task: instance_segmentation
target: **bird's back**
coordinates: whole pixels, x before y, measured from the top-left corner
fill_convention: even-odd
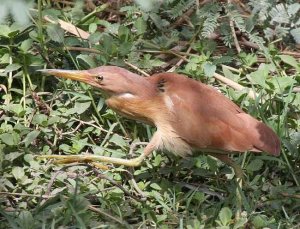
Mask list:
[[[168,121],[177,135],[194,148],[199,149],[216,149],[228,151],[264,151],[274,155],[279,155],[280,151],[280,142],[277,136],[271,128],[247,114],[235,104],[223,95],[211,87],[194,80],[190,79],[185,76],[172,73],[160,73],[148,78],[152,83],[157,84],[159,96],[163,101],[166,107],[169,112]]]

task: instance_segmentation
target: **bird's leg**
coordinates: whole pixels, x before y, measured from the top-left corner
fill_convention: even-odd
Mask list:
[[[242,209],[242,197],[241,193],[242,185],[243,173],[242,168],[238,165],[231,159],[230,159],[228,155],[222,154],[209,154],[212,156],[220,160],[226,164],[232,167],[235,173],[236,178],[238,185],[236,189],[236,194],[237,198],[235,219],[237,220],[240,218]]]
[[[139,166],[143,160],[155,150],[160,139],[159,138],[158,134],[155,133],[152,138],[151,140],[145,148],[142,154],[138,157],[131,159],[126,159],[110,157],[106,156],[90,155],[46,155],[38,156],[39,159],[53,159],[55,160],[59,163],[63,163],[65,164],[75,162],[93,163],[98,162],[102,162],[114,164],[127,166],[132,167]]]

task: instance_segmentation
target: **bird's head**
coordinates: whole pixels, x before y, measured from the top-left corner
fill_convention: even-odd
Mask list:
[[[87,70],[71,70],[51,69],[39,70],[42,72],[47,74],[56,76],[62,78],[79,81],[90,85],[99,89],[107,94],[108,96],[112,96],[126,93],[131,94],[137,96],[141,93],[145,92],[145,86],[147,89],[147,82],[144,78],[125,69],[119,67],[111,66],[103,66]]]

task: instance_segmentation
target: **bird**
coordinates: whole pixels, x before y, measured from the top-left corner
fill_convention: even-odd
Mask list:
[[[58,77],[82,82],[99,89],[105,98],[106,104],[121,116],[154,126],[156,130],[140,156],[130,159],[118,158],[91,154],[77,155],[39,155],[39,159],[53,159],[58,163],[82,162],[89,163],[106,170],[108,166],[100,166],[98,162],[135,167],[140,166],[144,159],[154,151],[168,151],[180,157],[191,157],[200,151],[216,158],[233,168],[237,183],[236,194],[236,208],[235,219],[239,220],[242,210],[242,196],[241,192],[243,175],[243,169],[231,159],[230,155],[248,152],[259,153],[263,152],[275,156],[280,155],[281,145],[279,137],[270,127],[248,114],[228,98],[211,86],[181,74],[164,72],[155,74],[148,77],[144,77],[117,66],[102,66],[87,70],[44,69],[40,71],[46,74]]]
[[[41,155],[40,158],[60,160],[64,162],[90,162],[94,161],[135,167],[140,165],[146,157],[156,150],[161,151],[165,150],[181,157],[189,157],[200,151],[212,156],[233,167],[236,176],[241,178],[243,172],[239,166],[235,164],[229,155],[247,152],[259,153],[263,152],[275,156],[280,154],[281,143],[277,134],[267,125],[248,114],[228,98],[211,86],[181,74],[165,72],[155,74],[148,77],[144,77],[117,66],[102,66],[87,70],[44,69],[39,71],[49,75],[82,82],[90,85],[102,91],[107,105],[121,116],[154,126],[156,130],[151,139],[144,149],[142,154],[136,158],[128,159],[118,158],[88,154],[82,155]]]

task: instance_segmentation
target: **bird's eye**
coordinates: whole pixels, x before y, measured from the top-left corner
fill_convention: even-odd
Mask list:
[[[102,81],[103,80],[103,76],[101,75],[97,75],[96,77],[97,81]]]

